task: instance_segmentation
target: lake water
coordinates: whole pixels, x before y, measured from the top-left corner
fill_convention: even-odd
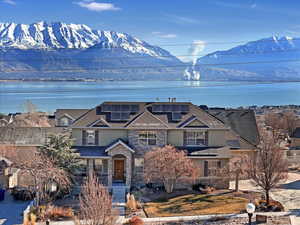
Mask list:
[[[155,101],[159,99],[161,101],[167,101],[169,97],[176,97],[178,101],[190,101],[195,104],[202,105],[225,107],[232,107],[256,105],[280,105],[295,104],[300,105],[300,82],[278,83],[229,82],[208,82],[176,81],[107,81],[103,82],[0,82],[0,112],[5,113],[23,111],[24,101],[29,100],[38,106],[39,110],[51,112],[58,108],[91,108],[104,101]]]

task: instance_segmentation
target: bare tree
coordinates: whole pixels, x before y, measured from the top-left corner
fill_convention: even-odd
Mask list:
[[[286,111],[288,112],[280,113],[269,113],[265,115],[265,123],[267,127],[271,128],[273,135],[278,135],[278,137],[282,136],[284,137],[288,135],[289,137],[298,125],[299,121],[299,120],[296,114],[292,111]]]
[[[156,148],[151,151],[146,153],[145,156],[144,174],[146,182],[161,182],[163,183],[167,193],[171,193],[179,180],[192,183],[194,181],[198,171],[191,160],[187,156],[186,152],[178,150],[174,147],[170,145],[166,145],[168,146]]]
[[[273,135],[279,135],[284,129],[284,120],[281,114],[277,113],[269,113],[265,115],[265,123],[266,127],[272,131],[273,133]]]
[[[240,179],[244,177],[247,173],[248,169],[248,161],[249,159],[247,155],[238,155],[240,156],[236,156],[231,159],[230,158],[229,169],[229,174],[235,181],[235,191],[238,192],[239,190],[239,183]]]
[[[101,184],[96,176],[92,174],[83,185],[81,189],[81,194],[79,199],[80,203],[80,207],[79,218],[77,218],[77,223],[87,225],[114,225],[117,218],[117,213],[112,207],[112,199],[106,187]]]
[[[24,150],[19,150],[14,146],[7,146],[7,148],[1,148],[1,155],[7,158],[13,162],[13,166],[22,170],[22,174],[27,174],[31,177],[33,182],[31,186],[32,190],[36,193],[37,198],[36,199],[37,204],[40,204],[41,202],[51,200],[52,192],[51,194],[50,186],[55,185],[60,189],[69,189],[71,184],[70,180],[69,175],[65,170],[60,168],[56,166],[52,159],[44,155],[38,154],[38,152],[32,149],[30,151]]]
[[[288,134],[290,137],[294,131],[299,125],[299,119],[296,114],[293,111],[283,112],[284,129]]]
[[[260,139],[260,144],[258,147],[257,154],[249,160],[248,172],[249,176],[254,182],[254,183],[260,187],[264,190],[266,200],[268,205],[270,203],[270,199],[269,192],[274,188],[282,181],[284,181],[287,177],[287,173],[288,169],[286,159],[285,159],[283,150],[280,148],[278,139],[274,136],[272,132],[265,130],[261,130],[260,133],[261,141]]]

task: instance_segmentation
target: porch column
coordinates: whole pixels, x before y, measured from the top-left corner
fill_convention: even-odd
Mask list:
[[[113,169],[112,162],[112,158],[109,158],[108,161],[108,187],[111,187],[112,185],[112,175]]]
[[[126,159],[126,186],[129,186],[130,188],[131,184],[132,170],[132,160],[131,156],[127,156]]]
[[[88,172],[87,170],[88,177],[91,177],[94,171],[93,164],[93,160],[95,159],[87,159],[87,168]]]

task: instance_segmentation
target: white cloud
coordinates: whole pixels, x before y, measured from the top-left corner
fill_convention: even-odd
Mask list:
[[[219,0],[212,3],[216,4],[215,5],[223,7],[234,8],[247,8],[251,7],[249,8],[254,9],[257,7],[256,0],[252,0],[252,2],[251,3],[246,1],[242,2],[244,1],[237,2],[239,3],[234,3],[226,1]]]
[[[194,40],[192,44],[191,45],[188,50],[188,54],[189,54],[193,61],[194,63],[195,61],[199,57],[199,53],[203,51],[205,48],[206,43],[204,41],[200,40]]]
[[[111,3],[101,3],[90,0],[83,0],[85,1],[76,2],[79,6],[87,9],[91,11],[101,12],[104,11],[114,11],[121,10],[121,9],[115,6]]]
[[[169,21],[179,24],[197,24],[201,21],[199,21],[193,18],[183,16],[179,16],[170,14],[165,14],[165,15]]]
[[[2,0],[2,2],[8,4],[12,5],[16,5],[16,2],[13,0]]]
[[[170,33],[168,34],[160,32],[152,32],[152,34],[160,38],[164,38],[169,39],[176,38],[177,36],[178,35]]]
[[[253,9],[257,7],[257,4],[255,3],[253,3],[250,7]]]

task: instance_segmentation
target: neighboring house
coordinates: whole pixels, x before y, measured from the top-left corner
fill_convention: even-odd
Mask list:
[[[300,127],[297,127],[292,134],[290,138],[291,140],[291,148],[299,148],[300,150]]]
[[[144,153],[156,147],[162,147],[169,144],[174,146],[180,150],[186,150],[189,157],[198,165],[201,172],[198,182],[209,183],[218,178],[209,173],[211,168],[227,166],[232,154],[244,152],[254,152],[258,139],[258,134],[255,117],[253,110],[246,110],[204,109],[187,102],[157,102],[153,103],[143,102],[105,102],[96,107],[88,110],[82,110],[81,116],[78,110],[56,110],[56,124],[66,126],[71,123],[72,136],[75,140],[74,148],[78,153],[81,160],[83,176],[93,172],[99,175],[102,182],[110,187],[116,182],[124,182],[128,187],[143,184],[143,173]],[[228,187],[228,182],[222,184],[223,187]],[[66,117],[66,121],[60,121]]]
[[[55,113],[55,116],[56,126],[61,127],[67,127],[71,125],[77,118],[89,110],[87,109],[57,109]]]
[[[9,125],[9,124],[13,122],[13,115],[1,115],[0,118],[0,127],[5,127]]]
[[[0,157],[0,188],[5,188],[3,189],[12,188],[16,186],[17,186],[17,179],[19,170],[15,168],[12,167],[13,163],[11,161],[4,157]]]
[[[45,144],[48,138],[51,134],[56,134],[60,133],[67,132],[65,128],[53,127],[0,127],[0,146],[3,145],[11,145],[15,146],[19,148],[31,146],[37,147]]]
[[[7,155],[6,158],[9,158],[9,162],[16,163],[13,161],[19,161],[27,157],[24,157],[24,154],[28,154],[28,151],[36,151],[38,147],[46,143],[47,139],[52,134],[64,133],[65,129],[64,128],[52,127],[45,127],[41,128],[37,127],[0,127],[0,155]],[[32,178],[15,168],[10,168],[6,170],[5,176],[8,182],[6,187],[21,186],[32,186]]]

